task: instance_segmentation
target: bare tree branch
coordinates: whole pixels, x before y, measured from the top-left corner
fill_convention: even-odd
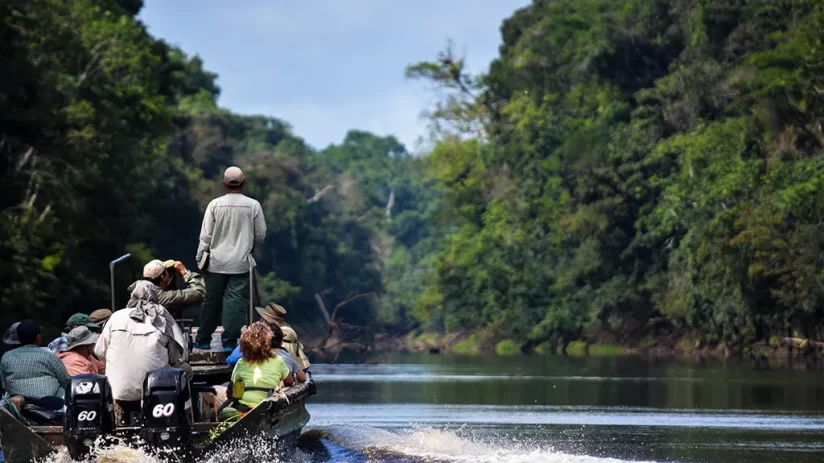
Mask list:
[[[348,348],[352,348],[359,349],[361,354],[365,355],[371,350],[370,346],[366,344],[356,343],[346,343],[341,345],[336,354],[333,358],[330,363],[336,363],[339,359],[343,351]]]
[[[320,190],[316,190],[316,194],[312,197],[307,200],[307,204],[312,204],[319,201],[323,196],[326,193],[333,188],[333,184],[329,184],[324,187],[324,188]]]
[[[343,301],[336,306],[333,311],[331,316],[331,320],[335,323],[337,315],[339,309],[345,305],[356,300],[373,295],[375,292],[370,292],[368,293],[362,293],[349,298]]]
[[[320,294],[315,293],[315,299],[328,325],[328,329],[325,336],[309,351],[320,355],[324,355],[326,351],[342,343],[346,343],[354,337],[358,337],[362,335],[364,328],[348,324],[338,320],[338,311],[346,305],[352,302],[374,294],[375,293],[364,293],[353,296],[337,304],[330,315],[328,310]],[[337,340],[331,344],[328,343],[337,334]]]
[[[15,172],[15,174],[19,174],[22,169],[28,161],[31,158],[35,151],[33,147],[29,147],[29,148],[20,161],[17,166]]]
[[[394,205],[395,199],[395,190],[394,185],[392,188],[391,186],[389,198],[386,207],[386,211],[385,213],[388,221],[391,221],[392,217],[392,209]]]
[[[39,216],[36,223],[38,225],[42,222],[50,211],[51,207],[52,207],[52,203],[49,203],[44,209]]]
[[[319,294],[315,293],[315,295],[314,296],[320,310],[321,310],[325,320],[326,320],[327,324],[332,325],[332,320],[329,314],[324,302]]]

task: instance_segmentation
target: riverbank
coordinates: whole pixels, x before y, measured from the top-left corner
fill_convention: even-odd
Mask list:
[[[689,336],[671,337],[663,339],[643,338],[638,342],[627,345],[595,341],[590,343],[580,340],[569,342],[563,350],[547,344],[539,344],[527,352],[522,352],[522,343],[509,339],[498,340],[485,337],[483,333],[470,332],[447,334],[414,331],[403,335],[376,335],[374,345],[375,351],[392,352],[473,355],[493,355],[506,356],[531,354],[546,355],[562,355],[575,357],[594,356],[641,356],[665,358],[743,358],[766,363],[785,363],[789,360],[797,360],[817,368],[824,367],[824,357],[822,353],[822,343],[798,338],[785,338],[775,337],[748,345],[732,348],[722,345],[703,345],[695,338]]]

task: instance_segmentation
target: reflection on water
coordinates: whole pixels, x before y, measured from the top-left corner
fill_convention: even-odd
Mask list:
[[[290,460],[296,462],[490,462],[605,463],[626,461],[755,463],[824,461],[824,396],[819,373],[790,370],[756,370],[747,365],[708,363],[688,366],[633,358],[590,359],[551,357],[457,357],[426,355],[392,355],[381,358],[377,365],[316,365],[312,368],[319,389],[308,405],[312,418],[301,440],[301,448]],[[97,461],[155,462],[147,454],[116,448]],[[236,451],[226,451],[209,458],[208,462],[237,461]],[[242,446],[254,450],[256,444],[250,441]]]
[[[337,366],[319,365],[313,369],[320,379],[335,383],[334,390],[325,392],[319,400],[342,403],[433,403],[511,405],[537,404],[546,405],[617,406],[696,409],[787,410],[807,411],[824,410],[824,396],[819,393],[822,385],[821,373],[790,370],[754,370],[745,365],[725,367],[717,362],[694,367],[676,366],[631,357],[592,359],[552,357],[484,357],[402,356],[392,355],[380,360],[396,362],[392,364],[360,366],[347,365]]]

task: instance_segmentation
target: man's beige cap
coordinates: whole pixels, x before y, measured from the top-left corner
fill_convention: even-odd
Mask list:
[[[161,261],[156,259],[151,261],[144,266],[143,273],[143,277],[149,279],[153,280],[157,278],[168,268],[172,268],[174,265],[174,260]]]
[[[225,170],[223,180],[224,183],[229,186],[240,186],[245,179],[244,175],[241,169],[235,166],[231,166]]]

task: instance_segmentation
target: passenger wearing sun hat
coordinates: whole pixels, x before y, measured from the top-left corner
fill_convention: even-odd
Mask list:
[[[17,328],[20,324],[20,322],[16,322],[9,327],[3,334],[2,339],[2,344],[0,344],[0,355],[1,357],[4,353],[14,349],[21,345],[17,333]]]
[[[112,311],[108,309],[98,309],[89,315],[91,321],[101,328],[105,325],[106,321],[111,317]]]
[[[70,331],[66,337],[68,341],[68,350],[58,353],[58,357],[60,358],[70,375],[75,376],[81,374],[105,374],[105,363],[97,359],[93,355],[94,345],[100,334],[91,331],[87,326],[78,326]]]
[[[280,327],[283,334],[283,348],[295,359],[301,364],[302,369],[309,368],[310,364],[302,346],[298,339],[297,334],[294,330],[285,320],[287,310],[282,306],[274,303],[270,303],[265,307],[256,307],[256,311],[266,323]]]
[[[101,330],[100,326],[99,326],[90,319],[89,315],[82,313],[75,313],[67,320],[63,332],[60,336],[49,343],[47,347],[53,353],[65,352],[68,348],[67,333],[76,327],[81,326],[85,326],[92,331],[99,333]]]
[[[208,349],[212,335],[219,324],[223,324],[222,344],[225,351],[231,352],[237,344],[241,328],[246,322],[246,316],[250,303],[250,271],[256,264],[252,254],[262,246],[266,233],[266,223],[260,203],[244,195],[243,190],[247,180],[240,168],[233,166],[224,171],[223,184],[228,193],[211,201],[204,214],[196,260],[205,275],[206,285],[206,296],[201,306],[200,326],[197,333],[196,343],[198,348]]]
[[[163,306],[175,317],[179,316],[184,308],[202,302],[206,295],[206,289],[204,277],[187,269],[183,263],[179,261],[169,260],[163,261],[156,259],[149,262],[144,266],[143,277],[158,286],[157,297],[157,303]],[[175,273],[179,274],[188,286],[183,289],[174,288]],[[135,287],[134,283],[127,289],[131,292]]]
[[[278,304],[271,303],[264,307],[256,307],[256,310],[261,317],[261,321],[269,325],[273,332],[280,331],[282,338],[277,348],[282,349],[288,355],[287,366],[291,362],[296,362],[296,368],[303,370],[308,369],[311,364],[305,354],[302,344],[298,341],[296,332],[285,322],[286,309]],[[234,366],[242,356],[239,346],[226,358],[226,363],[231,366]],[[300,381],[305,380],[298,377]]]
[[[2,343],[12,346],[21,345],[17,334],[17,328],[20,324],[20,322],[15,322],[5,331],[2,338]]]

